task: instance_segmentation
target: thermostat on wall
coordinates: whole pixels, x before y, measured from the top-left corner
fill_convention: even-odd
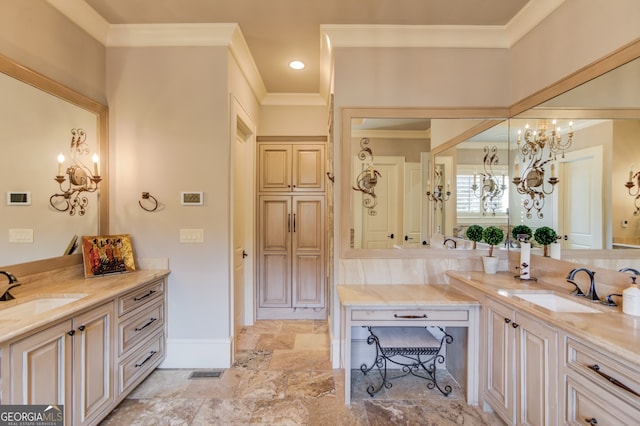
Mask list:
[[[203,205],[203,192],[182,192],[181,195],[181,204],[184,205]]]
[[[31,205],[31,197],[30,192],[7,192],[7,205]]]

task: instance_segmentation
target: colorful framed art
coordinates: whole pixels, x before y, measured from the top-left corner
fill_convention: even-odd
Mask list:
[[[126,234],[120,235],[96,236],[82,236],[82,247],[84,270],[85,278],[135,271],[135,265],[130,235]]]

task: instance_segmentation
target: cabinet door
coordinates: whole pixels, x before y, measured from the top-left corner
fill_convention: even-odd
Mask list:
[[[260,246],[258,299],[259,307],[291,307],[291,272],[291,236],[293,224],[293,219],[291,211],[291,196],[262,196],[259,201],[260,207],[259,218],[260,222],[259,241]]]
[[[514,343],[512,321],[514,314],[513,310],[487,299],[487,330],[487,344],[485,390],[485,398],[489,400],[495,411],[504,419],[510,419],[511,423],[515,423],[514,394],[514,354],[515,350]]]
[[[293,244],[292,284],[293,288],[293,307],[324,307],[324,234],[323,230],[324,218],[324,196],[293,196]]]
[[[65,405],[66,413],[65,418],[70,419],[72,411],[71,405],[72,351],[71,353],[72,338],[67,332],[73,332],[72,321],[68,320],[59,323],[10,345],[9,354],[11,361],[10,390],[9,395],[3,395],[3,404],[52,404]],[[5,375],[3,371],[3,381]]]
[[[288,191],[292,191],[292,181],[291,177],[292,161],[292,146],[288,144],[284,145],[272,144],[261,144],[259,147],[259,189],[261,192]]]
[[[557,411],[558,402],[557,387],[558,382],[557,365],[558,352],[557,333],[539,321],[519,313],[516,316],[516,369],[518,376],[517,388],[518,392],[518,424],[525,425],[549,425],[558,424]]]
[[[79,316],[74,319],[75,332],[74,337],[74,388],[73,412],[75,425],[88,424],[108,408],[113,403],[115,398],[113,366],[114,362],[113,318],[114,312],[114,303],[109,303]]]
[[[325,175],[325,146],[320,144],[301,144],[297,145],[293,145],[292,185],[293,192],[324,191]]]

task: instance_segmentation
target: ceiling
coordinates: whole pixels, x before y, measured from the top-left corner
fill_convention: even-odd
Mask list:
[[[333,24],[344,25],[495,26],[504,27],[515,17],[522,8],[539,0],[268,0],[84,0],[110,24],[136,24],[235,23],[239,26],[268,93],[318,93],[320,82],[321,25]],[[299,71],[289,70],[288,63],[295,59],[305,62],[306,68]]]

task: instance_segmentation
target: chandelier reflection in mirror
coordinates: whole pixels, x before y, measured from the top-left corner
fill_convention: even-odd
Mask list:
[[[444,202],[449,200],[451,194],[450,189],[450,185],[451,184],[447,183],[447,188],[446,192],[443,192],[443,171],[441,165],[436,165],[434,169],[435,183],[433,187],[433,192],[430,190],[431,186],[430,181],[427,182],[427,190],[426,194],[428,200],[434,202],[434,210],[439,206],[442,210],[444,206]]]
[[[569,122],[566,142],[563,140],[560,127],[556,127],[556,120],[552,121],[551,131],[547,130],[547,122],[543,119],[537,129],[533,129],[526,125],[524,133],[519,129],[517,133],[517,151],[514,166],[514,177],[512,182],[516,185],[517,192],[525,196],[522,203],[528,219],[532,217],[532,210],[535,210],[538,218],[543,218],[542,210],[545,203],[545,196],[553,193],[555,186],[559,181],[555,173],[556,157],[559,152],[564,159],[564,153],[571,146],[573,139],[573,123]],[[522,155],[522,162],[525,166],[522,176],[519,172],[519,162],[518,157]],[[550,176],[545,183],[546,165],[550,165]]]
[[[492,167],[499,164],[498,150],[497,146],[490,147],[485,145],[484,150],[484,156],[483,160],[484,171],[480,173],[480,185],[477,184],[477,175],[474,173],[471,189],[474,195],[481,200],[483,206],[482,211],[482,215],[486,215],[489,210],[494,217],[496,213],[496,209],[500,208],[502,204],[502,198],[507,187],[505,183],[505,177],[503,173],[500,183]]]
[[[633,165],[630,171],[628,180],[625,184],[625,186],[628,190],[630,196],[634,197],[634,204],[635,210],[633,213],[634,217],[640,215],[640,207],[639,203],[640,195],[640,171],[633,173]]]
[[[65,157],[61,152],[58,156],[58,171],[57,176],[53,179],[58,183],[61,192],[55,194],[50,197],[50,205],[58,211],[63,212],[69,211],[69,215],[75,215],[76,211],[81,217],[85,214],[88,203],[88,199],[85,193],[94,193],[98,188],[98,184],[101,180],[99,169],[99,157],[94,153],[92,157],[93,165],[93,174],[90,168],[83,163],[82,158],[89,155],[89,150],[86,141],[86,132],[82,129],[71,129],[72,136],[70,146],[70,163],[65,169]]]
[[[356,179],[356,185],[352,187],[354,190],[362,192],[362,203],[365,208],[368,209],[368,214],[372,216],[376,215],[375,207],[377,204],[377,200],[375,192],[375,187],[381,175],[379,171],[375,170],[374,166],[372,149],[368,145],[370,140],[364,136],[360,141],[360,147],[361,149],[357,156],[362,161],[368,160],[368,166],[362,170]]]

